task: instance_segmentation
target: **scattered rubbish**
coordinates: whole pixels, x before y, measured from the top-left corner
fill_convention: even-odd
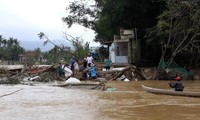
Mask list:
[[[71,77],[64,82],[66,83],[80,83],[81,81],[74,77]]]
[[[126,78],[125,77],[124,82],[129,82],[130,80]]]
[[[30,77],[29,81],[30,80],[31,81],[39,79],[41,79],[40,76],[33,76],[35,77]]]
[[[123,81],[121,80],[125,80],[126,76],[124,75],[121,76],[116,79],[116,80]]]
[[[118,89],[114,88],[107,88],[103,91],[116,91]]]

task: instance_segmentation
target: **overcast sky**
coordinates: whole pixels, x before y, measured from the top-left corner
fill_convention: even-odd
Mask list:
[[[43,32],[52,40],[63,40],[63,33],[65,31],[69,34],[75,37],[79,37],[83,34],[82,38],[86,41],[91,42],[90,46],[99,46],[99,43],[97,43],[93,42],[94,36],[95,36],[94,31],[85,28],[78,25],[73,25],[72,28],[68,29],[65,24],[65,23],[62,22],[61,18],[67,16],[66,10],[65,9],[69,4],[70,0],[0,0],[0,35],[1,35],[6,38],[12,37],[18,39],[23,48],[29,49],[27,48],[33,49],[33,44],[32,46],[28,46],[27,42],[32,42],[39,43],[35,46],[35,48],[43,46],[42,43],[37,34],[41,32]],[[43,50],[46,49],[50,49],[48,45],[48,48],[42,48]],[[63,43],[63,41],[59,42]]]

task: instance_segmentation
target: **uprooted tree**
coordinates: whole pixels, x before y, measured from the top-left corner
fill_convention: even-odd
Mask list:
[[[53,45],[55,46],[53,47],[60,49],[58,50],[62,51],[63,54],[67,54],[67,53],[71,56],[75,56],[75,58],[79,60],[84,58],[88,54],[90,50],[89,48],[89,44],[87,41],[84,45],[84,41],[80,38],[82,37],[78,37],[76,38],[66,33],[64,33],[65,40],[69,41],[72,44],[73,48],[67,47],[62,44],[60,45],[58,45],[53,42],[42,32],[41,32],[38,34],[39,38],[44,40],[44,44],[45,46],[48,42],[49,43]]]

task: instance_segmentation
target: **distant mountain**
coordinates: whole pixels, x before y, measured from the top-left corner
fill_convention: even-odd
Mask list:
[[[26,50],[35,50],[36,48],[40,48],[42,52],[48,51],[52,49],[54,46],[50,43],[46,44],[44,47],[43,42],[44,41],[20,41],[20,46],[24,48]],[[61,40],[58,44],[58,42],[54,44],[60,45],[63,44],[66,46],[72,46],[72,44],[70,42],[66,41],[62,42]]]

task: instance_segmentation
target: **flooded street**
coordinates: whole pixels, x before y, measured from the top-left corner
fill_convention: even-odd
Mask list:
[[[160,88],[169,88],[168,83],[170,81],[138,81],[126,82],[116,81],[108,82],[107,85],[111,86],[117,89],[117,91],[105,92],[98,90],[81,89],[60,87],[55,87],[44,84],[44,85],[39,84],[35,86],[21,85],[8,86],[4,85],[0,85],[0,103],[0,120],[104,120],[162,120],[172,120],[176,119],[193,120],[198,120],[200,117],[200,98],[181,97],[177,96],[161,95],[154,94],[143,91],[141,84],[148,86]],[[185,90],[198,91],[200,92],[200,81],[184,81]],[[19,91],[14,93],[12,92],[19,90]]]

